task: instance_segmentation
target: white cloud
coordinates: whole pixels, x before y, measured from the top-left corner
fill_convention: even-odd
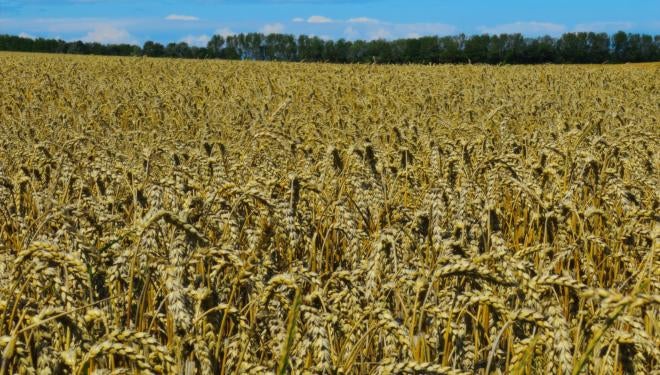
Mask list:
[[[458,29],[454,25],[442,23],[394,23],[363,17],[356,19],[350,19],[346,21],[347,25],[343,30],[343,34],[347,39],[352,40],[363,38],[368,40],[406,38],[417,38],[430,35],[452,35],[457,33]]]
[[[344,29],[344,35],[349,39],[356,39],[360,34],[354,27],[350,26],[349,26]]]
[[[42,35],[50,37],[52,35],[62,35],[67,38],[74,36],[70,34],[84,34],[99,27],[106,27],[110,26],[119,29],[132,29],[144,24],[144,20],[140,19],[132,19],[126,18],[110,19],[82,17],[80,18],[26,18],[0,19],[0,24],[8,29],[23,30],[27,30],[31,33]]]
[[[107,44],[121,44],[119,43],[138,44],[136,40],[127,30],[118,28],[114,26],[105,24],[97,25],[97,26],[80,39],[83,41],[88,42],[95,42]]]
[[[386,29],[384,28],[379,28],[377,29],[369,32],[368,37],[369,40],[386,39],[390,38],[392,37],[392,33]]]
[[[453,25],[441,23],[412,23],[408,24],[396,24],[392,25],[393,33],[397,36],[405,36],[415,34],[419,36],[430,35],[448,35],[457,33],[457,28]]]
[[[200,19],[199,18],[195,16],[185,15],[175,14],[171,14],[167,16],[166,15],[165,20],[176,21],[197,21]]]
[[[224,27],[215,30],[214,35],[219,35],[223,37],[231,36],[237,34],[229,28],[228,27]]]
[[[207,34],[204,34],[200,35],[189,35],[181,39],[180,41],[184,42],[191,46],[204,47],[205,47],[210,39],[210,36],[206,35]]]
[[[312,15],[306,19],[301,17],[296,17],[292,19],[292,22],[299,23],[321,24],[326,23],[343,23],[366,24],[377,24],[382,22],[376,19],[365,17],[361,17],[351,18],[347,20],[336,20],[325,16],[317,15]]]
[[[262,27],[261,31],[265,34],[274,34],[281,33],[283,32],[285,28],[283,24],[279,23],[274,23],[272,24],[267,24]]]
[[[547,22],[528,21],[526,22],[520,21],[515,23],[502,24],[490,27],[484,26],[478,27],[478,30],[482,33],[494,34],[511,33],[519,33],[527,35],[539,35],[544,34],[555,35],[560,34],[566,31],[566,25]]]
[[[333,20],[325,16],[313,15],[314,16],[310,16],[307,20],[308,23],[316,24],[325,23],[331,23],[334,21]]]
[[[25,32],[21,32],[18,36],[22,38],[34,39],[36,38],[32,35]]]
[[[595,22],[591,23],[583,23],[575,25],[574,31],[582,31],[605,32],[615,32],[621,30],[628,30],[633,28],[634,24],[630,22]]]
[[[380,23],[380,21],[379,20],[366,17],[359,17],[355,18],[352,18],[348,19],[347,23],[356,23],[375,24]]]

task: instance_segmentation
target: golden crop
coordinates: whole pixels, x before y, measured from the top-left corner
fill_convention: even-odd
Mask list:
[[[2,374],[237,373],[388,373],[471,374],[500,373],[595,374],[648,373],[660,367],[659,315],[660,307],[660,178],[660,65],[491,67],[483,66],[345,66],[314,64],[195,61],[5,54],[0,54],[0,345]]]

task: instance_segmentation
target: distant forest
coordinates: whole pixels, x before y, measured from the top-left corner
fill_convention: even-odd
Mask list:
[[[541,63],[612,63],[660,61],[660,35],[647,35],[620,31],[612,35],[590,32],[578,32],[566,33],[557,38],[548,36],[529,38],[520,34],[436,36],[391,40],[325,40],[317,37],[303,35],[247,33],[230,36],[213,35],[206,47],[191,46],[184,42],[164,44],[148,41],[142,46],[126,44],[104,44],[78,41],[68,42],[61,40],[37,38],[33,39],[9,35],[0,35],[0,50],[12,51],[125,56],[141,56],[204,59],[220,59],[348,63],[419,64],[440,63],[536,64]]]

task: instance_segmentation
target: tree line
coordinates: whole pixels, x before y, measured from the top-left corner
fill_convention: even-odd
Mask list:
[[[430,36],[392,40],[328,40],[305,35],[247,33],[227,36],[214,35],[204,47],[191,46],[184,42],[163,44],[148,40],[142,46],[127,44],[105,44],[78,41],[68,42],[62,40],[38,38],[34,39],[10,35],[0,35],[0,50],[11,51],[128,56],[141,56],[177,58],[328,62],[337,63],[374,63],[395,64],[418,63],[477,63],[500,64],[575,63],[612,63],[660,61],[660,35],[619,32],[611,35],[605,33],[583,32],[566,33],[558,37],[545,36],[531,38],[518,34],[482,35]]]

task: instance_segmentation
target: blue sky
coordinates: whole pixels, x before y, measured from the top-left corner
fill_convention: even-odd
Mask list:
[[[457,1],[439,0],[238,0],[28,0],[0,0],[0,33],[18,34],[30,37],[56,37],[66,40],[98,41],[104,43],[142,43],[148,39],[161,42],[184,41],[194,45],[204,45],[213,34],[228,34],[256,31],[314,35],[325,38],[366,39],[412,37],[424,35],[441,35],[518,32],[531,36],[586,30],[612,32],[619,30],[660,34],[660,0],[579,0],[531,1],[516,0],[504,1],[469,0]]]

